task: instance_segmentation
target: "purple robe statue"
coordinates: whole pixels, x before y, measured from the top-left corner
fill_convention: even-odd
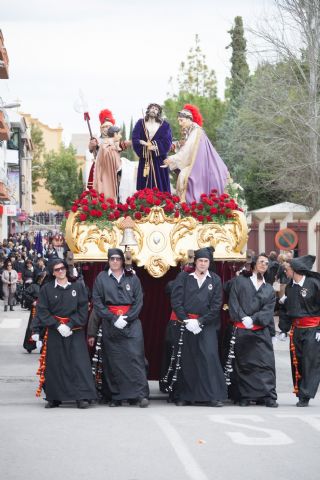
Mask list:
[[[199,201],[202,193],[209,194],[214,188],[220,196],[223,192],[227,182],[228,170],[225,164],[213,146],[202,128],[193,122],[193,128],[186,141],[177,154],[169,157],[170,161],[169,166],[171,170],[177,169],[181,170],[177,182],[177,193],[182,201],[189,203],[193,201]]]
[[[137,178],[137,190],[156,187],[163,192],[170,192],[169,169],[160,167],[165,159],[166,159],[172,143],[172,135],[170,126],[168,122],[163,121],[153,136],[149,138],[150,142],[156,148],[152,151],[147,152],[147,148],[140,144],[140,139],[148,143],[147,133],[148,133],[141,118],[136,124],[132,133],[132,139],[133,149],[139,158],[139,162]],[[149,169],[145,169],[148,159],[150,159],[149,165]]]

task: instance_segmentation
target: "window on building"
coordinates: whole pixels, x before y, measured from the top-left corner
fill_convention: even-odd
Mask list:
[[[7,142],[7,149],[12,150],[19,150],[19,129],[14,127],[11,130],[11,136],[9,140]]]

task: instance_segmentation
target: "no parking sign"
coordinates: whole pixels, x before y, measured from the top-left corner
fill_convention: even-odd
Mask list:
[[[278,249],[287,251],[292,250],[297,246],[298,242],[298,237],[297,233],[293,230],[289,228],[285,228],[278,231],[275,236],[275,243]]]

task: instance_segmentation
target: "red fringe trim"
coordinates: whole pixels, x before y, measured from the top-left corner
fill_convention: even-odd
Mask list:
[[[45,382],[46,359],[47,349],[48,329],[47,327],[44,337],[43,341],[43,345],[39,361],[39,367],[37,373],[39,377],[39,386],[36,392],[36,397],[40,397],[43,386]]]
[[[298,395],[299,391],[299,381],[301,378],[301,376],[298,369],[298,360],[294,343],[293,338],[295,327],[293,324],[289,333],[290,341],[290,350],[292,353],[292,361],[294,372],[294,378],[295,378],[293,394],[294,393]]]

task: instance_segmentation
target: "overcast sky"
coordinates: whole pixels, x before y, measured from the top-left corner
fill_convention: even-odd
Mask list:
[[[10,80],[0,80],[0,96],[7,102],[17,99],[21,100],[21,109],[54,128],[60,123],[65,132],[65,141],[69,140],[71,133],[86,132],[86,125],[81,114],[75,111],[74,106],[80,88],[87,101],[94,131],[98,131],[98,112],[104,108],[111,108],[118,123],[129,122],[131,116],[136,120],[150,102],[163,103],[169,90],[168,79],[177,75],[180,62],[186,58],[189,49],[194,43],[195,34],[199,34],[202,49],[206,56],[209,67],[214,69],[217,75],[219,96],[223,96],[225,78],[229,73],[230,50],[224,49],[230,42],[228,31],[237,15],[242,16],[246,26],[254,26],[258,19],[269,14],[273,4],[273,0],[112,0],[57,0],[53,1],[41,0],[3,0],[1,7],[1,28],[10,60],[9,71]],[[256,61],[254,56],[249,56],[251,69]],[[252,48],[250,36],[248,35],[248,51]]]

